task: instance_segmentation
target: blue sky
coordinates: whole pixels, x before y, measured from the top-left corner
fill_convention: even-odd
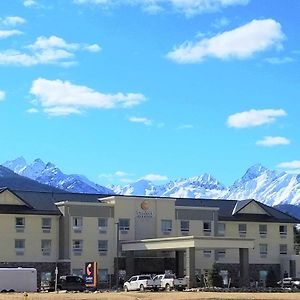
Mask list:
[[[23,155],[29,162],[36,158],[55,163],[66,173],[80,173],[101,184],[124,184],[143,178],[150,179],[159,184],[174,179],[210,173],[223,183],[229,185],[255,163],[261,163],[267,167],[300,174],[299,94],[300,90],[300,2],[296,0],[276,1],[270,0],[37,0],[0,1],[0,111],[2,132],[0,158],[3,162]]]

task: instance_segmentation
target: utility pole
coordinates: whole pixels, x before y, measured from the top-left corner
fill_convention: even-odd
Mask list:
[[[116,224],[116,249],[117,247],[116,252],[117,259],[116,266],[116,287],[118,291],[119,285],[119,222],[114,223]]]

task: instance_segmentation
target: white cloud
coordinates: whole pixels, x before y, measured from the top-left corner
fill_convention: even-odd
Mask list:
[[[31,109],[27,109],[26,112],[32,114],[38,113],[39,112],[38,109],[34,108],[29,108]]]
[[[217,19],[212,23],[212,27],[217,28],[215,29],[219,29],[227,26],[230,24],[230,20],[229,19],[225,17],[220,17],[222,18]]]
[[[21,31],[17,30],[0,30],[0,39],[2,39],[10,37],[16,35],[21,35],[22,33]]]
[[[284,169],[300,169],[300,160],[296,160],[288,162],[283,162],[277,165],[277,167]]]
[[[17,16],[8,16],[8,17],[1,19],[0,17],[0,23],[6,26],[13,26],[20,25],[26,23],[26,20],[24,18]]]
[[[94,108],[99,109],[111,109],[121,107],[125,108],[138,105],[143,101],[145,101],[145,95],[138,93],[131,93],[123,94],[125,93],[107,94],[101,93],[88,87],[74,84],[68,81],[56,80],[48,80],[43,78],[39,78],[33,81],[30,93],[36,97],[37,103],[41,105],[45,113],[56,116],[82,113],[86,109]]]
[[[0,65],[11,65],[30,66],[42,64],[53,64],[60,65],[64,67],[68,67],[76,64],[75,57],[75,52],[79,50],[86,50],[91,52],[95,52],[96,47],[92,47],[93,50],[87,49],[85,44],[69,43],[63,39],[59,37],[55,36],[45,37],[40,35],[34,43],[24,47],[30,51],[26,52],[22,52],[17,50],[10,49],[0,52]],[[1,30],[0,32],[0,39],[1,37]]]
[[[277,22],[271,19],[266,19],[264,20],[254,20],[244,25],[233,30],[224,32],[210,38],[205,38],[196,42],[191,42],[189,41],[184,43],[167,54],[167,58],[168,58],[178,63],[197,63],[202,61],[208,57],[215,57],[221,59],[229,59],[233,58],[242,59],[248,58],[254,55],[255,53],[260,52],[272,47],[279,49],[281,46],[281,42],[284,38],[284,34],[281,30],[281,25]]]
[[[288,114],[282,109],[269,109],[259,110],[251,109],[251,110],[233,114],[228,117],[227,122],[228,127],[241,128],[253,127],[271,123],[275,121],[277,117],[287,116],[286,115]]]
[[[195,127],[191,124],[185,124],[178,126],[178,129],[192,129]]]
[[[25,7],[29,7],[37,5],[37,2],[34,0],[24,0],[23,3],[23,4]]]
[[[116,6],[124,5],[137,6],[141,7],[145,11],[152,13],[156,13],[170,8],[176,11],[176,12],[184,14],[188,17],[190,17],[198,14],[214,12],[230,6],[239,5],[244,5],[248,4],[250,0],[74,0],[75,3],[80,4],[96,4],[105,8]]]
[[[295,60],[295,59],[291,57],[286,56],[284,57],[270,57],[265,59],[265,61],[271,64],[278,65],[288,63],[294,62]]]
[[[129,120],[131,122],[137,123],[141,123],[147,126],[150,126],[154,123],[149,119],[144,117],[130,117]]]
[[[278,137],[266,136],[261,140],[257,141],[256,144],[262,146],[271,147],[281,145],[286,145],[290,144],[290,140],[284,137],[276,136]]]
[[[148,180],[151,181],[164,181],[168,179],[168,177],[163,175],[155,174],[147,174],[149,175],[145,175],[142,179]]]
[[[0,90],[0,101],[3,101],[5,99],[6,95],[6,93],[4,91]]]
[[[97,44],[93,44],[91,45],[87,45],[85,48],[85,50],[92,52],[100,52],[102,50],[100,46]]]

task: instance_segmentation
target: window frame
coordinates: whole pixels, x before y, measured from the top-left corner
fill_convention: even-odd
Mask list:
[[[51,239],[42,239],[41,242],[41,251],[43,256],[51,256],[51,254],[52,244]],[[48,247],[42,244],[45,243],[49,243]]]
[[[25,228],[25,217],[15,217],[15,224],[16,232],[24,232]],[[18,221],[20,221],[21,219],[21,223],[19,224],[18,225]]]
[[[238,228],[239,236],[242,237],[246,237],[247,233],[247,224],[245,223],[240,223],[238,224]],[[245,230],[244,230],[240,227],[245,227]]]
[[[15,251],[16,255],[24,255],[25,251],[25,239],[15,239]],[[17,247],[18,242],[19,243],[23,245],[23,247]]]
[[[73,232],[76,233],[80,233],[82,232],[83,224],[83,217],[79,216],[73,216],[72,222]]]
[[[260,243],[259,245],[260,257],[267,257],[268,255],[268,244],[264,243]],[[264,247],[265,247],[265,249],[261,249]],[[264,250],[266,251],[263,251]]]
[[[280,244],[279,247],[279,254],[282,255],[287,255],[288,251],[288,245],[286,244]],[[285,249],[286,250],[282,250],[283,246]]]
[[[72,242],[72,251],[73,255],[81,255],[83,251],[83,240],[79,239],[73,239]],[[76,245],[78,242],[78,246],[80,246],[80,247],[76,247]]]
[[[47,233],[51,232],[52,224],[52,219],[48,217],[43,217],[41,221],[42,223],[42,231],[45,233]],[[45,224],[44,220],[45,222],[46,220],[49,221],[49,224]]]
[[[99,217],[98,220],[98,227],[99,233],[107,233],[108,227],[108,218]],[[104,221],[104,224],[100,225],[101,222],[99,221]],[[103,225],[105,226],[102,226]]]
[[[181,220],[180,223],[180,228],[181,232],[185,233],[190,231],[190,224],[189,220]],[[188,226],[183,226],[185,224]]]
[[[119,229],[121,232],[122,233],[128,233],[130,230],[130,219],[128,218],[120,218],[119,221],[119,226],[118,224]],[[123,223],[125,224],[122,224]],[[127,223],[129,224],[126,224]]]
[[[210,235],[211,235],[212,231],[212,222],[210,221],[203,221],[203,234],[207,236]],[[209,228],[204,228],[207,227]],[[209,226],[206,226],[207,225]]]
[[[162,219],[161,222],[161,230],[163,234],[170,234],[172,231],[172,220],[170,219]],[[170,226],[167,226],[168,225]]]
[[[98,240],[98,251],[99,255],[107,255],[108,251],[108,240]],[[107,247],[100,247],[100,244],[102,243]]]

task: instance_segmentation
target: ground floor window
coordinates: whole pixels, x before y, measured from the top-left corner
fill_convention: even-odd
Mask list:
[[[98,269],[98,281],[101,283],[106,282],[104,283],[108,282],[108,269]]]

